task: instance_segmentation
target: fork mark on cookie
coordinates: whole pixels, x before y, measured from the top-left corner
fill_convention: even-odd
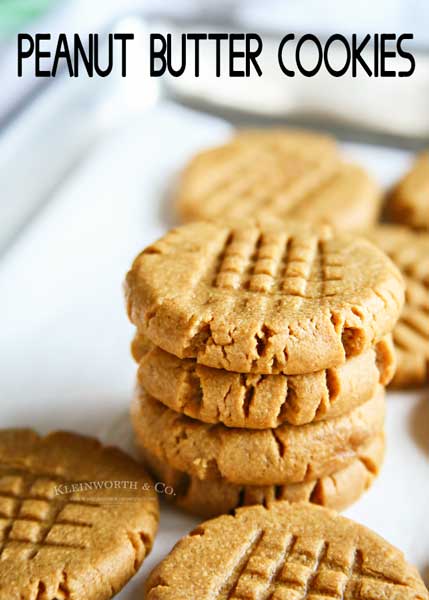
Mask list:
[[[0,464],[0,560],[18,556],[28,559],[34,559],[42,548],[50,547],[60,550],[78,549],[82,551],[86,547],[81,543],[74,543],[72,539],[75,532],[81,529],[92,528],[92,523],[79,516],[75,518],[67,515],[66,508],[75,507],[82,510],[99,508],[97,503],[57,496],[55,489],[66,481],[55,473],[38,473],[24,467],[12,467],[6,464]]]
[[[326,242],[314,236],[309,238],[290,237],[283,233],[262,233],[258,235],[255,230],[234,231],[228,238],[219,256],[212,282],[213,287],[241,292],[252,292],[264,295],[274,294],[299,297],[303,299],[320,298],[337,294],[338,282],[343,278],[343,268],[341,257],[329,252],[326,247]]]

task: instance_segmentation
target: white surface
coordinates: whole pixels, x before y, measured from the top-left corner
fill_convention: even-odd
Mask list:
[[[134,119],[102,141],[85,162],[63,185],[55,198],[0,260],[0,358],[0,427],[31,426],[44,432],[54,428],[64,428],[98,436],[129,448],[130,436],[127,414],[136,368],[129,355],[129,343],[134,330],[126,319],[121,287],[124,275],[135,254],[172,224],[168,204],[168,189],[171,179],[189,155],[202,146],[220,140],[228,131],[226,124],[182,110],[163,107],[155,110],[138,120]],[[425,575],[429,575],[429,395],[428,390],[411,394],[389,394],[387,423],[388,449],[384,470],[372,490],[347,513],[376,531],[403,550]],[[141,585],[148,571],[197,520],[163,505],[160,532],[153,552],[141,570],[120,595],[121,600],[141,599]],[[346,151],[368,165],[386,186],[407,166],[410,156],[398,151],[348,146]]]

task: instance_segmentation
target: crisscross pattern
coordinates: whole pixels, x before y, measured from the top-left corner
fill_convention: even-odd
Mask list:
[[[200,600],[374,600],[399,598],[403,600],[428,600],[428,593],[416,570],[405,562],[403,554],[371,531],[326,509],[306,503],[290,504],[281,501],[274,503],[267,508],[259,507],[242,508],[230,516],[222,516],[202,524],[180,541],[148,578],[147,600],[165,600],[175,598],[194,597]]]
[[[320,600],[343,600],[347,598],[375,598],[358,593],[363,581],[378,589],[381,598],[389,590],[402,585],[400,581],[382,574],[369,571],[363,567],[363,552],[357,547],[348,547],[343,554],[326,540],[284,533],[274,537],[272,532],[259,531],[244,552],[244,561],[235,567],[234,574],[215,600]]]
[[[285,233],[259,233],[255,230],[243,230],[233,230],[227,239],[218,259],[213,279],[213,286],[230,290],[255,292],[265,294],[280,294],[310,298],[319,298],[338,293],[334,283],[343,279],[343,266],[341,256],[333,252],[327,253],[325,249],[325,242],[317,237],[289,236]]]
[[[80,540],[73,543],[73,536],[79,529],[92,527],[91,514],[100,506],[96,503],[74,500],[66,496],[62,496],[57,493],[58,486],[66,482],[55,475],[38,474],[24,469],[13,469],[6,465],[0,463],[0,560],[7,558],[34,559],[42,548],[50,547],[60,550],[70,550],[77,551],[85,549],[80,535],[76,537]]]

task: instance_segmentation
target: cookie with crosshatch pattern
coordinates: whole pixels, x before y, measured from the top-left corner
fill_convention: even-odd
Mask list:
[[[0,600],[39,600],[75,598],[90,600],[108,600],[134,575],[151,548],[157,527],[159,511],[157,498],[150,480],[140,465],[118,449],[102,446],[97,440],[70,433],[57,432],[41,437],[31,430],[0,430]]]
[[[418,230],[422,230],[429,231],[429,152],[424,152],[417,157],[411,169],[397,184],[389,195],[387,201],[387,210],[388,214],[395,222],[409,226]]]
[[[260,506],[241,508],[232,515],[225,515],[203,523],[178,542],[167,557],[153,570],[146,582],[146,600],[210,600],[214,598],[234,600],[262,600],[428,600],[428,593],[416,569],[407,563],[402,553],[382,538],[362,525],[345,518],[330,510],[307,503],[290,504],[282,501],[271,504],[268,509]]]
[[[291,484],[264,486],[242,486],[228,483],[225,479],[211,480],[201,480],[184,472],[172,468],[164,461],[158,459],[142,447],[139,448],[142,458],[155,479],[171,487],[174,492],[166,495],[166,499],[187,512],[206,518],[229,513],[241,506],[260,504],[267,506],[274,501],[285,500],[292,502],[307,501],[340,511],[354,503],[371,485],[380,470],[384,455],[384,434],[376,436],[357,451],[355,459],[347,466],[331,474],[312,481]]]
[[[404,284],[399,271],[385,255],[367,240],[344,234],[335,234],[329,226],[322,228],[262,219],[225,224],[215,223],[193,223],[172,230],[141,253],[135,260],[125,282],[129,318],[155,345],[181,358],[196,358],[198,363],[235,372],[306,374],[344,364],[347,357],[358,355],[372,347],[393,329],[403,305]]]
[[[208,149],[197,154],[185,168],[179,181],[176,203],[180,217],[185,221],[211,219],[239,218],[268,214],[283,219],[301,219],[308,222],[329,223],[343,230],[354,230],[372,225],[376,222],[381,204],[380,188],[364,169],[357,165],[344,162],[334,139],[328,136],[302,130],[248,130],[239,133],[224,145]]]
[[[241,427],[255,429],[275,427],[284,423],[299,425],[331,418],[342,415],[368,400],[373,395],[378,384],[387,385],[393,377],[396,366],[396,356],[391,337],[387,336],[378,343],[375,348],[349,359],[340,367],[305,375],[265,375],[237,373],[198,365],[193,359],[180,359],[155,346],[142,336],[136,335],[131,346],[133,355],[139,365],[137,378],[140,385],[152,396],[173,410],[207,423],[223,423],[229,427]]]
[[[272,485],[310,481],[328,475],[350,464],[357,456],[359,450],[375,436],[382,433],[384,427],[385,407],[385,395],[383,386],[379,386],[372,398],[346,415],[297,427],[292,425],[284,424],[272,429],[254,430],[239,428],[229,428],[221,424],[212,425],[195,420],[169,409],[142,390],[138,390],[132,403],[131,410],[132,423],[138,445],[146,449],[158,458],[176,469],[204,480],[224,480],[241,485]]]
[[[380,225],[371,232],[370,239],[380,247],[392,260],[402,272],[406,284],[405,303],[403,310],[393,332],[393,338],[397,356],[397,368],[391,387],[400,388],[423,385],[429,381],[429,233],[415,232],[404,227],[391,225]]]

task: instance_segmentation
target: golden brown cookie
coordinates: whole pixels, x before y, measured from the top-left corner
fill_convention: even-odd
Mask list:
[[[229,427],[242,427],[256,429],[272,428],[286,422],[297,426],[342,415],[368,400],[374,394],[378,384],[387,385],[395,373],[396,357],[391,337],[387,336],[373,349],[349,359],[342,366],[306,375],[264,375],[235,373],[200,365],[193,359],[180,359],[151,344],[142,336],[137,335],[132,344],[132,353],[139,364],[138,373],[138,382],[152,396],[173,410],[207,423],[223,423]]]
[[[177,209],[181,218],[186,221],[225,218],[241,219],[251,216],[269,214],[285,220],[291,218],[320,223],[329,223],[343,230],[351,230],[371,226],[376,222],[381,204],[380,188],[363,168],[342,161],[335,140],[327,136],[303,131],[285,130],[241,132],[224,145],[206,150],[196,155],[184,170],[179,185],[177,196]]]
[[[107,600],[117,593],[134,574],[151,548],[157,527],[159,511],[157,498],[150,480],[140,465],[118,449],[101,446],[96,440],[70,433],[56,432],[42,438],[30,430],[0,430],[0,600],[33,600],[64,599]]]
[[[152,455],[145,449],[141,448],[143,459],[156,480],[161,483],[164,489],[173,489],[165,497],[183,510],[204,518],[209,518],[230,512],[239,507],[256,504],[267,506],[273,501],[284,500],[291,502],[307,501],[340,511],[351,505],[368,489],[379,472],[384,456],[384,435],[378,435],[366,445],[358,449],[356,457],[348,466],[328,476],[310,482],[271,486],[242,486],[231,484],[224,480],[202,480],[172,468]]]
[[[414,228],[429,231],[429,151],[419,155],[411,169],[394,188],[388,198],[387,209],[389,215],[395,222],[408,225]]]
[[[335,235],[330,228],[316,228],[295,224],[285,225],[272,221],[244,222],[233,226],[210,223],[194,223],[173,230],[141,253],[135,260],[126,280],[129,319],[155,344],[180,358],[196,358],[198,363],[235,372],[306,374],[344,364],[347,357],[358,355],[373,346],[392,330],[402,308],[404,285],[399,271],[383,253],[366,240],[346,235]]]
[[[378,244],[381,249],[388,254],[402,272],[406,285],[405,304],[400,318],[393,332],[393,337],[397,355],[397,369],[391,387],[401,388],[426,384],[429,380],[429,234],[421,232],[414,232],[404,227],[384,225],[376,228],[371,235],[372,241]]]
[[[214,599],[251,600],[428,600],[428,593],[416,569],[407,563],[402,553],[372,531],[325,508],[306,503],[290,503],[284,502],[272,503],[268,509],[260,506],[247,507],[236,510],[235,515],[225,515],[202,524],[177,543],[171,552],[151,573],[146,583],[146,600],[210,600]]]
[[[137,394],[132,405],[132,421],[138,444],[172,467],[202,479],[225,479],[229,482],[244,485],[271,485],[309,481],[328,475],[350,464],[356,457],[357,450],[374,436],[382,432],[384,421],[384,388],[379,386],[374,397],[348,414],[337,418],[301,426],[282,425],[274,429],[254,430],[226,427],[222,424],[214,425],[199,422],[167,408],[142,390]]]

